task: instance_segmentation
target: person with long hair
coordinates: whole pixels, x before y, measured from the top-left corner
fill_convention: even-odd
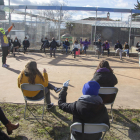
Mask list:
[[[109,61],[103,60],[102,60],[97,67],[97,68],[91,81],[95,81],[99,83],[101,87],[114,87],[118,82],[116,77],[113,73],[113,71],[110,66],[108,62]]]
[[[51,109],[54,105],[55,104],[51,103],[50,94],[50,89],[53,90],[57,93],[63,88],[58,88],[54,86],[48,82],[48,75],[45,68],[43,71],[43,74],[39,71],[37,67],[37,63],[34,61],[30,61],[32,62],[28,62],[25,66],[25,69],[19,74],[18,79],[18,86],[20,89],[20,85],[24,83],[35,84],[42,84],[45,88],[46,97],[47,107],[49,109]],[[44,97],[44,93],[41,89],[41,91],[31,91],[23,90],[24,97],[25,95],[28,99],[35,100],[39,99],[43,97]]]

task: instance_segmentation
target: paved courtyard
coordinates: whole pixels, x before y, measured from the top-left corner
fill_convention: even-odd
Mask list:
[[[17,85],[17,79],[18,75],[24,67],[27,62],[33,60],[37,62],[39,70],[43,72],[43,68],[46,68],[49,78],[50,83],[51,83],[58,87],[62,86],[63,82],[70,80],[70,85],[68,91],[67,102],[73,102],[77,100],[82,94],[82,88],[84,84],[92,78],[96,68],[100,61],[104,59],[108,61],[113,69],[115,74],[118,79],[118,83],[116,86],[119,90],[114,104],[114,108],[129,108],[134,109],[132,108],[139,109],[140,107],[140,70],[138,62],[138,57],[131,57],[129,58],[123,57],[123,60],[119,60],[119,56],[109,56],[111,57],[104,56],[98,59],[94,56],[90,55],[82,55],[74,59],[72,55],[68,55],[57,53],[55,58],[49,58],[49,54],[37,53],[29,53],[24,55],[23,53],[18,53],[15,58],[10,54],[7,59],[7,63],[11,67],[7,69],[0,66],[0,96],[1,94],[0,102],[24,103],[24,99],[21,91]],[[57,105],[58,101],[58,94],[51,90],[51,101]],[[2,64],[1,60],[0,62],[1,66]],[[1,57],[1,52],[0,55]]]

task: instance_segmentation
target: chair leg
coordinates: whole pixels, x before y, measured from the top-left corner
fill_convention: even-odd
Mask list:
[[[105,131],[101,139],[99,140],[103,140],[106,133]]]
[[[113,111],[112,110],[113,104],[111,104],[111,111],[112,121],[110,122],[113,122]]]
[[[43,120],[44,112],[45,102],[44,100],[43,109],[42,118],[42,122]]]
[[[27,101],[25,99],[25,107],[24,116],[24,120],[26,117],[26,113]]]

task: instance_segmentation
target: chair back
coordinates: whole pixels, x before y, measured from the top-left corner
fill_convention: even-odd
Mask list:
[[[118,88],[114,87],[101,87],[99,90],[99,96],[103,99],[103,103],[107,105],[108,104],[113,104],[115,100],[118,90]]]
[[[109,126],[103,123],[98,124],[88,123],[84,123],[84,133],[88,134],[92,134],[96,133],[105,132],[109,130]],[[82,133],[82,123],[73,123],[70,127],[70,131],[74,131]]]
[[[45,87],[41,84],[36,84],[32,85],[34,84],[25,83],[23,84],[21,84],[21,89],[23,94],[23,90],[32,91],[36,91],[43,90],[44,92],[44,97],[37,100],[32,100],[27,98],[29,97],[24,96],[24,93],[23,95],[25,99],[25,100],[34,101],[39,101],[43,99],[44,99],[45,95]]]

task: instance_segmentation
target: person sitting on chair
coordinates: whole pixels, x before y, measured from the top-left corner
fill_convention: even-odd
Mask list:
[[[100,87],[100,85],[95,81],[90,81],[85,84],[84,85],[82,91],[83,95],[76,101],[72,103],[66,103],[66,100],[67,92],[69,81],[68,81],[63,84],[63,88],[59,95],[59,99],[58,103],[59,109],[63,110],[64,111],[73,115],[73,124],[74,122],[89,123],[104,123],[106,124],[110,127],[109,119],[106,107],[105,106],[102,99],[98,94]],[[102,134],[103,133],[91,134],[87,134],[81,135],[83,134],[75,131],[72,131],[72,134],[76,140],[98,140],[101,138]]]
[[[57,88],[48,82],[48,75],[45,68],[43,71],[43,76],[41,73],[38,69],[37,67],[37,63],[34,61],[32,61],[27,63],[24,70],[19,74],[18,79],[18,86],[20,89],[20,85],[24,83],[35,84],[42,84],[45,88],[46,97],[47,107],[49,109],[51,109],[54,105],[55,104],[51,103],[50,95],[50,91],[49,89],[53,90],[57,93],[63,88]],[[29,91],[23,90],[24,97],[25,96],[29,99],[34,100],[41,99],[39,98],[44,97],[44,93],[41,89],[41,91]]]
[[[115,49],[117,54],[118,52],[120,55],[120,59],[122,59],[122,54],[123,50],[122,45],[121,45],[119,40],[118,39],[116,45],[115,43],[114,51]]]
[[[88,45],[90,45],[90,39],[88,43],[87,39],[84,40],[86,41],[82,41],[82,38],[80,42],[82,45],[83,43],[83,48],[85,56],[86,54],[86,50],[88,49]]]
[[[80,43],[79,45],[77,39],[73,45],[73,50],[72,50],[74,53],[74,59],[76,56],[76,50],[77,52],[79,48],[80,50]]]
[[[101,54],[104,54],[104,50],[107,50],[108,52],[108,58],[110,53],[109,47],[110,49],[110,45],[106,39],[106,42],[102,45],[103,47],[103,53]]]
[[[97,67],[97,68],[92,79],[91,80],[91,81],[95,81],[99,83],[101,87],[114,87],[118,82],[116,77],[113,73],[113,71],[110,66],[108,62],[109,61],[102,60]]]
[[[67,53],[67,51],[70,45],[69,40],[68,42],[68,38],[65,38],[67,39],[63,42],[63,46],[66,50],[66,55]]]
[[[26,36],[23,42],[24,53],[24,55],[27,50],[28,47],[29,49],[30,44],[29,40],[27,38]]]
[[[140,52],[140,45],[139,40],[136,45],[136,47],[139,48],[135,50],[139,52]]]
[[[124,52],[126,52],[126,57],[129,57],[129,47],[128,42],[125,42],[124,47]]]
[[[0,106],[0,120],[3,124],[4,125],[5,125],[8,135],[11,135],[13,130],[17,129],[19,127],[19,123],[15,124],[12,124],[6,117],[2,109],[1,108]],[[0,130],[0,140],[11,140],[5,133]]]

